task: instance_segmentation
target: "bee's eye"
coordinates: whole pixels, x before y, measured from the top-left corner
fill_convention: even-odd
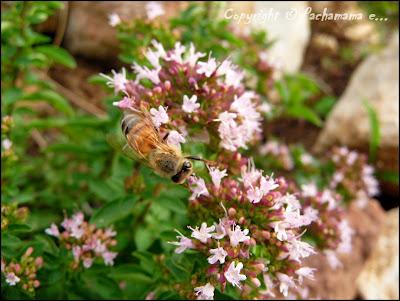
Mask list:
[[[183,170],[187,170],[191,168],[192,166],[191,162],[189,161],[185,161],[182,166],[182,167]]]

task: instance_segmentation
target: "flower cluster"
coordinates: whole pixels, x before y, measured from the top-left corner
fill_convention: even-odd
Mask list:
[[[326,188],[320,192],[315,183],[311,182],[301,186],[300,196],[302,200],[304,213],[313,217],[313,222],[307,227],[309,236],[311,236],[319,250],[323,251],[327,258],[328,262],[333,269],[342,265],[336,255],[338,253],[344,254],[350,252],[352,248],[352,236],[354,232],[344,217],[344,208],[342,198],[338,193]]]
[[[113,77],[102,75],[107,78],[109,86],[114,87],[115,92],[123,92],[125,96],[118,102],[113,104],[122,109],[130,108],[134,109],[147,110],[150,114],[154,124],[162,134],[169,130],[171,137],[169,142],[179,144],[185,141],[185,136],[202,136],[204,141],[208,142],[215,150],[219,150],[218,145],[226,150],[235,151],[240,148],[246,148],[253,141],[259,138],[261,130],[261,114],[263,110],[257,95],[251,91],[246,91],[242,83],[243,73],[229,59],[219,62],[209,54],[207,59],[205,53],[197,52],[193,44],[187,47],[177,42],[174,48],[167,51],[159,42],[152,41],[153,48],[146,51],[145,56],[150,64],[146,66],[135,63],[131,66],[136,76],[135,80],[128,80],[124,70],[120,73],[113,72]]]
[[[22,222],[26,219],[28,212],[28,208],[26,207],[22,207],[18,208],[17,204],[13,203],[11,204],[2,204],[1,207],[1,230],[6,230],[9,224],[18,223]]]
[[[313,269],[306,268],[301,266],[302,259],[315,253],[313,247],[301,239],[303,233],[302,229],[316,220],[317,216],[314,210],[303,210],[300,201],[292,194],[288,193],[288,185],[283,177],[275,178],[271,175],[266,177],[261,170],[256,169],[252,160],[246,159],[241,168],[241,177],[236,179],[216,167],[209,167],[211,183],[206,183],[204,179],[194,176],[190,179],[189,184],[192,194],[190,201],[190,213],[196,218],[203,221],[212,218],[216,221],[222,214],[226,216],[210,226],[203,222],[200,228],[190,228],[195,241],[180,234],[176,252],[180,253],[187,249],[198,249],[211,255],[208,259],[212,272],[215,263],[220,269],[216,269],[217,281],[209,279],[196,289],[203,298],[212,291],[211,287],[218,283],[224,288],[226,281],[237,287],[243,280],[244,284],[240,285],[242,297],[252,297],[262,298],[274,295],[278,292],[288,297],[289,289],[296,289],[297,284],[301,284],[303,277],[313,278]],[[248,265],[256,265],[264,267],[257,273],[249,273]]]
[[[11,161],[15,161],[17,158],[13,146],[13,144],[9,137],[12,126],[13,127],[14,123],[13,118],[10,116],[5,116],[2,118],[1,127],[2,132],[1,151],[1,158],[4,159],[8,159]]]
[[[335,167],[335,172],[332,177],[330,184],[330,188],[339,190],[344,195],[345,201],[356,200],[361,207],[364,207],[369,198],[375,196],[379,193],[378,181],[374,178],[374,168],[370,165],[367,164],[367,156],[355,151],[351,151],[346,147],[335,147],[332,151],[332,160]]]
[[[277,167],[281,168],[288,171],[293,169],[294,168],[294,164],[293,159],[288,146],[285,144],[280,143],[276,141],[270,141],[260,146],[259,151],[260,155],[265,156],[272,158],[274,162],[278,165]]]
[[[30,293],[33,293],[35,288],[39,287],[41,283],[37,279],[37,271],[42,267],[43,263],[42,257],[33,257],[32,254],[34,250],[31,246],[26,251],[22,256],[19,262],[12,261],[8,263],[3,259],[1,259],[1,271],[4,276],[6,284],[10,286],[14,286],[18,285],[24,290]]]
[[[101,258],[105,265],[113,265],[117,253],[109,250],[110,247],[115,246],[117,242],[114,238],[116,236],[116,232],[109,228],[105,229],[99,229],[94,225],[84,221],[84,213],[78,212],[70,218],[65,218],[61,224],[63,229],[62,233],[57,226],[53,224],[45,230],[46,234],[57,237],[65,248],[72,251],[73,259],[72,268],[78,268],[79,264],[82,262],[83,267],[90,268],[96,258]]]

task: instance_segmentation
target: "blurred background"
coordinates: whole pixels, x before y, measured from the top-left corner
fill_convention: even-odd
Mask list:
[[[372,156],[382,193],[377,197],[379,204],[367,212],[368,217],[361,218],[354,212],[354,220],[360,220],[358,229],[365,229],[358,243],[362,246],[352,255],[363,259],[354,262],[350,259],[344,271],[333,273],[329,270],[321,270],[321,280],[316,285],[315,291],[330,290],[329,298],[364,299],[378,298],[398,299],[399,231],[398,215],[399,185],[399,69],[398,2],[382,1],[285,1],[281,2],[265,1],[228,1],[219,3],[216,18],[229,20],[237,31],[244,33],[254,30],[266,30],[269,42],[267,55],[278,71],[275,80],[292,79],[286,82],[292,92],[307,91],[304,102],[316,114],[308,117],[285,114],[265,125],[266,132],[289,144],[301,143],[305,149],[317,156],[326,153],[332,145],[344,145]],[[105,156],[104,133],[108,121],[104,121],[108,115],[116,121],[118,112],[110,113],[110,95],[96,84],[97,74],[128,66],[121,55],[125,53],[116,30],[109,22],[109,13],[116,13],[123,20],[146,18],[145,2],[134,1],[62,1],[64,7],[54,9],[54,13],[43,19],[39,15],[31,22],[35,31],[47,37],[49,42],[66,50],[73,58],[59,54],[40,52],[45,56],[32,59],[43,62],[27,66],[27,80],[14,75],[9,82],[7,77],[13,72],[12,66],[7,69],[7,61],[14,58],[3,47],[7,38],[3,34],[10,21],[3,22],[3,12],[13,8],[11,1],[2,1],[2,118],[12,111],[16,116],[15,124],[23,124],[24,131],[15,131],[17,152],[30,157],[30,161],[14,169],[14,179],[23,190],[23,194],[18,194],[19,204],[28,204],[35,198],[41,197],[38,205],[31,208],[30,223],[36,229],[42,229],[57,217],[51,208],[56,194],[59,208],[75,208],[70,200],[75,198],[81,206],[94,194],[95,198],[115,193],[112,189],[95,180],[104,176],[106,168],[117,169],[119,165]],[[165,14],[160,17],[159,23],[178,16],[190,5],[187,1],[163,2]],[[360,14],[365,17],[357,21],[331,20],[328,14]],[[47,91],[21,100],[21,93],[35,93],[36,80],[41,80]],[[272,104],[280,102],[281,96],[272,88],[265,93]],[[75,125],[67,125],[69,116],[74,116]],[[8,149],[2,134],[2,153]],[[315,20],[317,14],[325,15],[325,20]],[[18,178],[18,174],[30,175],[27,179]],[[53,60],[55,64],[46,64],[46,58]],[[338,288],[333,291],[327,282]],[[199,0],[198,5],[209,5]],[[108,178],[110,186],[115,185]]]

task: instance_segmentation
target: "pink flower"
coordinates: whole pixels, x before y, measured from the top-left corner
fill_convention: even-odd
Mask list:
[[[75,261],[79,261],[79,259],[82,253],[82,250],[80,246],[74,246],[72,249],[73,256]]]
[[[117,232],[115,231],[111,228],[107,228],[105,231],[105,236],[109,237],[113,237],[117,235]]]
[[[285,241],[289,238],[288,237],[286,230],[289,226],[290,225],[286,222],[282,221],[278,221],[270,224],[274,229],[274,231],[276,234],[277,239],[281,241]]]
[[[115,252],[106,251],[102,253],[102,255],[105,265],[109,265],[110,266],[114,265],[114,260],[117,255],[117,253]]]
[[[301,267],[301,268],[295,271],[295,272],[299,277],[299,279],[300,285],[303,281],[303,277],[307,278],[311,280],[314,280],[314,271],[317,269],[313,268],[305,267]]]
[[[227,171],[226,169],[222,170],[222,171],[215,167],[211,167],[207,166],[213,183],[216,188],[219,189],[222,178],[223,178],[227,176]]]
[[[245,229],[242,231],[239,225],[235,225],[237,226],[232,226],[232,230],[229,231],[230,243],[232,247],[236,247],[240,242],[245,242],[250,240],[250,236],[246,235],[250,232],[249,231],[248,229]]]
[[[136,63],[135,62],[132,66],[132,68],[135,72],[136,74],[136,78],[135,82],[137,83],[142,79],[147,79],[149,80],[156,85],[160,83],[160,78],[159,80],[158,72],[160,71],[160,67],[156,69],[151,70],[146,66],[143,67],[139,65]]]
[[[178,132],[174,130],[173,130],[171,131],[170,131],[168,136],[167,141],[168,144],[180,147],[180,144],[186,142],[185,138]]]
[[[328,263],[333,270],[335,270],[339,267],[341,267],[343,266],[341,262],[337,257],[335,251],[331,250],[326,250],[323,252],[327,259]]]
[[[162,4],[158,3],[154,1],[151,1],[146,4],[146,11],[148,19],[152,20],[159,16],[164,15],[165,13]]]
[[[188,63],[191,67],[194,67],[199,58],[201,58],[205,56],[206,54],[204,53],[196,52],[193,43],[190,43],[189,54],[186,58],[185,57],[184,63]]]
[[[292,278],[285,274],[277,272],[276,275],[278,279],[280,282],[279,287],[279,291],[286,297],[288,296],[288,292],[289,288],[293,287],[297,287],[292,279]]]
[[[6,283],[7,283],[11,286],[15,286],[19,281],[20,283],[20,278],[17,276],[16,276],[14,272],[11,272],[6,275]]]
[[[287,244],[287,246],[286,244],[288,251],[289,259],[299,262],[301,262],[300,258],[305,258],[312,254],[316,253],[312,246],[306,242],[302,241],[296,237],[289,239]]]
[[[303,165],[310,165],[313,161],[313,157],[310,155],[306,153],[304,153],[300,156],[300,160]]]
[[[250,109],[250,114],[254,114],[255,111],[251,99],[255,97],[255,93],[251,91],[246,91],[238,97],[235,94],[234,99],[235,99],[231,105],[230,109],[237,112],[239,114],[244,117],[246,116]]]
[[[161,125],[169,122],[169,117],[167,113],[167,109],[169,108],[164,108],[163,106],[159,106],[158,110],[154,108],[151,108],[150,111],[151,117],[154,124],[156,128],[159,128]]]
[[[200,61],[196,64],[200,67],[197,69],[197,73],[200,74],[205,74],[206,77],[210,77],[213,74],[217,67],[217,64],[215,58],[211,58],[211,53],[207,62],[202,62]]]
[[[118,14],[117,13],[113,13],[109,15],[108,14],[108,18],[109,22],[108,22],[110,26],[114,27],[121,23],[121,20]]]
[[[271,191],[279,187],[279,184],[276,183],[274,179],[273,179],[271,175],[268,179],[265,177],[261,177],[260,182],[260,188],[264,195]]]
[[[83,229],[82,229],[78,226],[73,226],[71,230],[71,234],[70,232],[71,237],[73,237],[77,239],[79,239],[83,236],[84,232]]]
[[[1,261],[1,272],[4,272],[5,270],[6,265],[4,260],[2,258]]]
[[[122,72],[120,73],[116,73],[113,69],[112,71],[113,77],[108,76],[104,74],[100,73],[100,75],[108,80],[107,85],[107,86],[112,87],[114,87],[114,92],[117,93],[120,91],[125,91],[125,85],[128,81],[126,77],[126,72],[125,68],[122,68]]]
[[[186,47],[179,42],[176,42],[173,50],[169,51],[169,52],[165,59],[168,61],[172,61],[182,64],[184,63],[183,60],[182,56],[185,52],[186,51]]]
[[[197,95],[194,95],[189,99],[187,95],[184,95],[183,99],[183,103],[182,108],[186,113],[192,113],[197,111],[200,106],[200,104],[196,102],[197,100]]]
[[[190,249],[194,248],[194,244],[193,244],[192,240],[186,237],[177,230],[174,230],[180,235],[176,238],[180,241],[174,242],[168,242],[179,247],[175,249],[175,253],[180,254],[186,250],[186,249]]]
[[[228,269],[224,274],[225,277],[227,281],[231,283],[234,287],[236,286],[240,288],[240,281],[246,280],[247,279],[246,275],[240,273],[243,267],[243,264],[240,262],[239,261],[235,267],[235,262],[232,261]]]
[[[196,176],[191,176],[190,179],[191,183],[190,188],[192,192],[192,197],[191,195],[190,200],[197,198],[202,195],[206,196],[210,195],[209,194],[207,187],[206,187],[204,179],[195,177]]]
[[[319,214],[318,210],[315,209],[310,206],[309,206],[305,208],[304,211],[303,217],[304,221],[303,225],[307,225],[310,224],[315,221],[318,220],[318,216]]]
[[[253,159],[250,159],[248,162],[247,169],[246,167],[242,167],[241,172],[241,177],[239,180],[243,182],[243,183],[246,188],[251,187],[253,183],[254,183],[262,176],[262,172],[255,168],[255,165]]]
[[[271,104],[267,103],[268,102],[263,102],[262,104],[257,107],[258,111],[263,112],[261,113],[265,113],[267,114],[271,112],[272,108]]]
[[[194,288],[196,296],[197,296],[197,300],[213,300],[214,296],[214,286],[213,286],[209,283],[206,284],[206,285]]]
[[[88,269],[89,268],[92,266],[93,262],[93,258],[87,257],[83,259],[83,266]]]
[[[255,189],[252,185],[247,191],[247,197],[250,202],[254,204],[259,203],[264,195],[263,191],[259,187],[255,187]]]
[[[45,229],[45,233],[52,236],[57,237],[61,236],[60,235],[60,233],[58,228],[53,222],[49,228]]]
[[[225,257],[227,256],[227,252],[221,247],[219,247],[215,249],[210,249],[210,254],[211,252],[212,256],[208,257],[208,262],[211,264],[215,264],[218,260],[222,265],[225,261]]]
[[[316,184],[313,182],[312,182],[305,184],[301,185],[302,192],[302,196],[305,197],[315,197],[317,195],[318,191]]]
[[[194,230],[193,228],[189,226],[188,228],[193,231],[192,232],[191,237],[197,239],[203,243],[207,243],[208,238],[210,238],[212,237],[212,233],[211,232],[215,230],[215,226],[213,225],[209,227],[206,226],[208,225],[204,222],[202,222],[200,230],[197,226]]]
[[[347,220],[343,220],[339,223],[338,227],[340,232],[340,238],[341,240],[336,250],[337,252],[342,253],[350,253],[352,249],[352,237],[354,233],[354,231],[349,225]]]
[[[7,138],[2,141],[2,145],[4,149],[5,150],[9,150],[12,146],[12,142]]]
[[[130,108],[132,108],[134,105],[134,101],[129,97],[125,96],[123,99],[117,102],[113,102],[113,105],[116,106],[121,109]]]
[[[227,226],[225,222],[225,219],[221,220],[220,220],[218,224],[215,225],[216,229],[216,233],[213,234],[213,238],[218,239],[218,240],[221,239],[226,236],[227,233],[226,228]]]

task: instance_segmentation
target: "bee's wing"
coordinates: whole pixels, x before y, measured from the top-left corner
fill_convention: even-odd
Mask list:
[[[141,161],[143,164],[143,159],[141,155],[137,154],[132,148],[130,148],[126,141],[121,132],[117,131],[113,132],[111,132],[107,134],[106,135],[106,140],[109,145],[114,149],[119,152],[120,152],[129,158],[136,161]]]

